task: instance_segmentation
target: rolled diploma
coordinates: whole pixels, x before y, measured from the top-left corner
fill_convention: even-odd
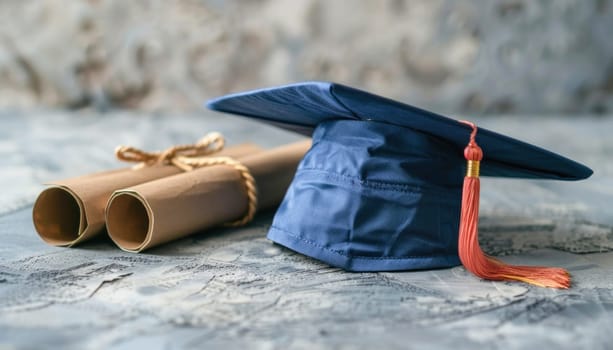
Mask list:
[[[113,192],[119,189],[178,174],[184,171],[172,165],[155,165],[138,169],[126,168],[101,172],[54,182],[38,196],[33,208],[33,220],[35,228],[41,238],[49,244],[59,246],[72,246],[91,238],[102,232],[105,226],[105,216],[104,211],[108,201]],[[227,148],[211,156],[228,156],[238,158],[245,155],[259,152],[263,149],[253,144],[243,144]]]
[[[248,204],[245,187],[238,171],[229,166],[215,166],[202,168],[117,191],[112,195],[107,208],[107,229],[112,240],[122,249],[129,252],[138,252],[194,233],[208,228],[239,219],[247,212]],[[311,145],[310,139],[243,157],[240,161],[248,168],[255,179],[258,193],[258,210],[272,207],[279,204],[294,176],[298,164]]]

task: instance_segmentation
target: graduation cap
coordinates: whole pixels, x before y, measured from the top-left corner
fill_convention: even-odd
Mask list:
[[[545,287],[568,288],[570,284],[569,272],[560,268],[509,265],[483,253],[478,243],[479,175],[514,178],[577,180],[589,177],[593,170],[579,163],[533,145],[463,122],[353,88],[330,82],[306,82],[222,96],[207,103],[211,109],[250,117],[313,137],[313,145],[303,159],[268,232],[268,238],[295,251],[350,271],[386,271],[443,268],[462,264],[479,277],[494,280],[518,280]]]

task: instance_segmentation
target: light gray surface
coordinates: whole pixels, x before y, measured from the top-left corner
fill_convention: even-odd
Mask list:
[[[42,112],[25,113],[0,112],[0,286],[0,348],[124,349],[227,348],[285,349],[358,348],[404,349],[409,348],[505,349],[514,348],[608,348],[613,340],[613,209],[609,206],[613,197],[612,118],[550,119],[504,117],[478,121],[490,128],[551,148],[587,163],[597,171],[591,179],[576,183],[484,179],[482,190],[482,243],[485,249],[515,263],[556,265],[568,268],[573,276],[573,288],[562,291],[536,288],[520,284],[479,281],[460,267],[430,271],[393,273],[345,273],[269,243],[264,236],[273,213],[264,213],[250,226],[234,230],[216,229],[136,255],[118,250],[107,240],[98,240],[73,249],[46,246],[31,228],[31,204],[44,181],[117,166],[111,152],[117,144],[132,144],[154,149],[195,140],[206,131],[221,130],[233,144],[246,138],[269,146],[297,139],[293,135],[238,119],[211,114],[186,116],[149,116],[121,113],[97,115]]]

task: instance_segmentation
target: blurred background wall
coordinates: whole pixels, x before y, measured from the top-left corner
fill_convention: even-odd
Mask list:
[[[87,0],[10,1],[0,1],[0,108],[54,107],[107,109],[112,108],[130,108],[148,111],[186,111],[199,109],[207,98],[240,90],[304,80],[327,80],[341,82],[441,112],[470,113],[610,113],[613,109],[613,2],[606,0],[558,0],[554,1],[514,0],[447,1],[441,0],[328,1],[324,0],[174,0]]]

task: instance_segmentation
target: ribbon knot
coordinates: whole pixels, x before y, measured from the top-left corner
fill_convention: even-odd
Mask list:
[[[139,163],[132,168],[136,169],[161,164],[172,165],[184,171],[190,171],[197,168],[215,165],[227,165],[238,171],[244,184],[248,201],[248,208],[246,213],[243,218],[226,224],[226,226],[241,226],[246,224],[252,220],[255,214],[257,207],[257,189],[255,180],[247,167],[235,159],[223,156],[216,157],[211,155],[220,151],[225,147],[225,138],[219,132],[210,132],[194,144],[179,145],[170,147],[164,151],[152,152],[148,152],[138,148],[129,146],[118,146],[115,150],[115,154],[118,159],[126,162]]]
[[[138,148],[129,146],[120,146],[116,148],[115,154],[118,159],[125,162],[140,163],[135,166],[136,169],[157,164],[172,164],[185,171],[194,170],[192,166],[183,161],[187,158],[193,158],[206,156],[221,151],[225,145],[225,138],[219,132],[211,132],[193,144],[179,145],[173,146],[163,151],[153,152],[148,152]]]

